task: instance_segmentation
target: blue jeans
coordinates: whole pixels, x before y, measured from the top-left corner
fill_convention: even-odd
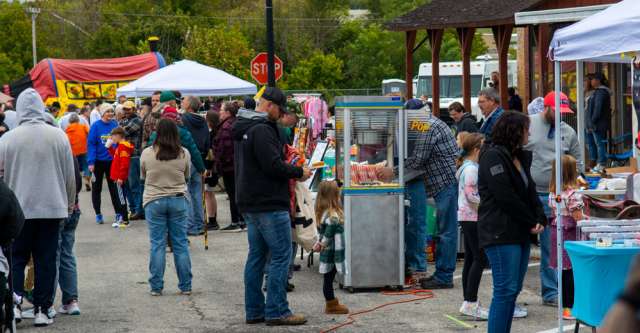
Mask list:
[[[287,299],[286,286],[292,246],[290,216],[288,210],[279,211],[259,213],[243,213],[244,218],[247,224],[248,232],[249,251],[244,273],[245,295],[245,311],[247,320],[266,318],[267,320],[284,318],[291,315]],[[269,255],[271,256],[267,284],[267,293],[266,304],[264,295],[261,289],[266,262]]]
[[[203,206],[202,203],[202,176],[198,172],[193,164],[191,166],[191,172],[190,179],[188,183],[189,200],[188,219],[188,227],[187,229],[189,233],[200,233],[204,228]]]
[[[488,329],[488,333],[506,333],[510,332],[513,315],[516,301],[518,295],[522,289],[523,281],[527,271],[530,249],[530,245],[528,242],[523,244],[516,244],[496,245],[485,247],[485,252],[491,265],[493,280],[493,296],[490,308],[489,316]]]
[[[75,157],[77,158],[78,163],[80,171],[81,172],[83,176],[88,177],[92,175],[89,171],[88,167],[87,154],[82,154]]]
[[[128,181],[127,201],[129,202],[129,207],[130,211],[134,214],[138,213],[141,214],[144,212],[142,206],[143,183],[141,182],[140,175],[140,156],[135,156],[130,158],[130,163]]]
[[[62,304],[68,304],[74,300],[78,300],[77,273],[76,259],[73,249],[75,241],[75,231],[79,222],[80,210],[74,210],[69,217],[60,224],[60,230],[58,242],[57,256],[58,278],[58,284],[62,293]]]
[[[182,291],[191,291],[191,283],[192,279],[191,268],[191,263],[187,238],[186,228],[187,210],[188,205],[185,197],[165,197],[149,202],[145,207],[145,216],[149,227],[150,243],[150,260],[149,267],[150,275],[149,282],[152,291],[161,291],[165,285],[163,279],[165,268],[166,251],[167,243],[167,231],[171,239],[175,266],[179,282],[177,287]]]
[[[557,277],[556,270],[550,267],[551,245],[552,247],[550,236],[550,228],[547,227],[540,235],[540,245],[541,257],[540,270],[541,290],[541,294],[543,301],[553,301],[557,299],[558,292],[557,287]],[[543,206],[545,215],[548,220],[551,218],[552,212],[548,204],[548,193],[538,193],[538,196]]]
[[[447,284],[453,282],[453,274],[456,268],[457,246],[457,233],[458,229],[457,216],[458,204],[457,206],[458,191],[457,184],[453,184],[446,187],[436,194],[434,198],[436,203],[438,231],[436,237],[436,270],[433,276],[437,282]]]
[[[405,221],[405,257],[407,267],[413,272],[426,272],[426,254],[425,250],[426,234],[426,213],[427,197],[423,179],[417,179],[406,184],[406,197],[410,202],[410,206],[406,208]]]
[[[606,133],[602,133],[595,131],[586,131],[586,139],[588,147],[589,155],[589,159],[592,161],[597,161],[598,164],[605,165],[607,161],[607,150],[606,143],[603,141],[606,140]]]

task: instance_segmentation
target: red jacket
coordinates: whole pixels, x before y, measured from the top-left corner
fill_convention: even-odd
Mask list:
[[[110,178],[114,181],[121,180],[126,182],[128,178],[129,172],[130,159],[132,154],[134,150],[134,146],[130,142],[122,140],[115,149],[113,145],[109,148],[109,152],[113,158],[112,165],[111,163]]]

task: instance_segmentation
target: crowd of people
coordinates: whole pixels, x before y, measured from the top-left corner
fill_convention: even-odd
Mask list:
[[[58,120],[59,104],[46,108],[37,91],[28,88],[18,96],[13,124],[7,125],[10,115],[5,110],[0,141],[0,209],[16,227],[10,255],[0,252],[0,277],[12,276],[16,319],[26,318],[23,308],[25,270],[31,258],[36,271],[32,303],[35,326],[53,324],[55,285],[62,289],[62,304],[57,313],[79,314],[76,265],[73,248],[80,210],[77,198],[83,187],[90,192],[97,225],[105,222],[100,199],[105,179],[115,214],[111,227],[126,229],[130,221],[146,219],[150,240],[149,273],[150,295],[161,296],[164,288],[165,250],[171,246],[178,277],[180,294],[190,295],[193,289],[188,237],[219,229],[214,188],[221,183],[229,198],[231,223],[222,230],[247,232],[249,247],[244,274],[246,324],[299,325],[306,323],[304,315],[292,313],[287,300],[291,263],[296,247],[292,245],[291,181],[304,181],[312,175],[308,168],[287,163],[285,149],[287,124],[295,117],[287,107],[287,99],[280,89],[268,87],[258,100],[233,101],[209,100],[204,106],[200,98],[169,91],[157,91],[138,106],[122,96],[113,104],[98,101],[95,105],[69,106]],[[425,289],[453,289],[459,224],[464,234],[465,261],[462,274],[463,302],[459,311],[464,315],[489,321],[489,332],[509,332],[512,318],[527,316],[527,309],[516,304],[528,266],[531,243],[538,243],[541,249],[541,302],[556,307],[558,292],[551,241],[555,240],[554,213],[559,208],[549,194],[560,185],[566,205],[561,208],[563,219],[574,221],[584,218],[575,180],[582,159],[575,131],[563,121],[559,130],[555,129],[555,92],[531,102],[529,116],[519,111],[503,111],[495,88],[481,90],[478,103],[485,120],[478,124],[459,102],[449,106],[454,130],[432,114],[423,102],[415,106],[424,109],[428,129],[421,134],[405,164],[411,179],[405,179],[408,199],[419,204],[409,206],[405,231],[405,259],[408,277]],[[313,248],[320,253],[320,271],[324,276],[325,313],[335,314],[350,312],[333,294],[335,275],[344,272],[344,219],[337,182],[321,182],[315,212],[321,237]],[[425,206],[427,197],[434,198],[438,212],[434,274],[427,276]],[[604,78],[598,74],[591,76],[595,88],[587,109],[591,111],[587,129],[598,145],[601,126],[606,89],[598,89]],[[477,296],[483,270],[490,265],[493,278],[493,296],[489,310],[481,306]],[[553,183],[554,135],[562,135],[565,183],[557,185]],[[566,318],[571,319],[572,296],[570,265],[564,265],[562,298]],[[567,96],[560,94],[561,113],[572,113]],[[382,168],[378,178],[391,180],[397,171]],[[596,169],[601,166],[601,147],[592,150],[598,160]],[[204,117],[198,114],[201,109],[208,109]]]

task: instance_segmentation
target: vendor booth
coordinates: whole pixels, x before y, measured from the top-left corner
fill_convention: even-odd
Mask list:
[[[343,184],[345,224],[345,249],[346,273],[341,284],[350,291],[360,288],[402,287],[404,283],[404,193],[403,181],[404,155],[404,111],[400,97],[370,97],[354,96],[336,98],[336,148],[337,177]],[[398,179],[389,183],[384,183],[377,178],[377,171],[385,167],[398,169]]]
[[[87,101],[94,101],[99,98],[112,101],[116,99],[116,90],[130,82],[165,66],[165,60],[159,52],[150,52],[134,56],[118,58],[84,60],[54,59],[48,58],[41,61],[24,77],[10,84],[11,95],[16,97],[24,90],[28,88],[34,88],[41,96],[45,104],[49,105],[55,101],[59,102],[65,111],[68,104],[75,104],[80,106]]]
[[[578,131],[585,131],[584,113],[581,107],[584,103],[582,62],[632,63],[640,58],[640,2],[636,0],[625,0],[572,25],[556,31],[550,45],[549,58],[554,61],[556,101],[555,127],[559,129],[561,120],[560,107],[560,62],[576,61],[578,72]],[[612,242],[612,237],[597,237],[596,241],[568,242],[566,248],[573,264],[575,287],[575,303],[573,311],[578,321],[593,326],[599,326],[607,311],[613,303],[616,295],[620,290],[633,254],[640,252],[640,248],[636,241]],[[562,153],[560,135],[555,135],[556,151],[556,184],[562,183],[560,159]],[[560,275],[562,270],[562,237],[557,239],[559,295],[562,287]],[[636,116],[633,120],[633,129],[634,143],[637,142],[638,121],[637,116],[637,102],[634,103]],[[562,308],[559,300],[558,319],[559,330],[562,330]],[[557,235],[562,235],[562,220],[558,214]],[[639,87],[634,86],[633,98],[637,100]],[[639,70],[637,63],[632,69],[632,75]],[[607,221],[594,221],[605,227]],[[601,270],[602,268],[616,266],[615,269]],[[556,195],[560,195],[561,188],[559,186]],[[638,156],[635,147],[633,156]],[[597,269],[593,264],[598,262]],[[593,281],[599,282],[594,286]]]
[[[225,96],[254,95],[257,91],[256,85],[238,78],[219,69],[203,65],[199,63],[189,60],[182,60],[150,73],[124,86],[120,87],[117,91],[118,95],[125,95],[128,97],[143,97],[150,96],[156,91],[162,91],[166,90],[179,91],[184,95],[205,96]]]

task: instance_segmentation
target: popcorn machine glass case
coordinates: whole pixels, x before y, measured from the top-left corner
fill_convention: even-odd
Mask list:
[[[345,251],[347,272],[343,278],[342,286],[351,291],[356,288],[401,287],[404,283],[404,188],[403,184],[404,144],[404,117],[403,104],[399,97],[346,96],[336,98],[336,168],[338,178],[343,184],[345,223]],[[390,168],[396,171],[394,180],[379,179],[379,171],[384,168]]]

